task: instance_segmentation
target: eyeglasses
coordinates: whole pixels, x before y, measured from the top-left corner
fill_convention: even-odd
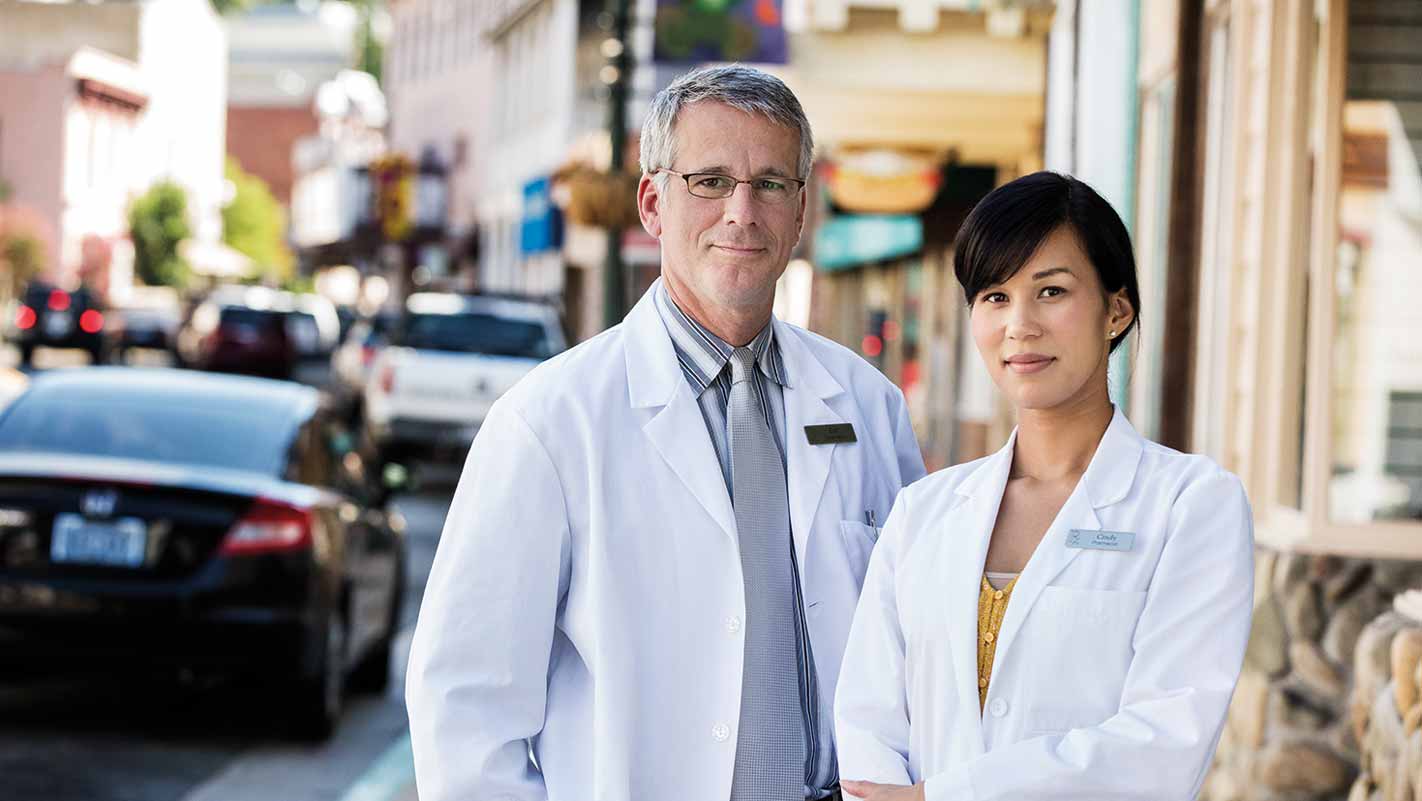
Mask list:
[[[744,180],[718,173],[695,173],[687,174],[664,168],[659,168],[651,173],[663,172],[683,178],[691,195],[702,199],[723,199],[731,197],[740,184],[749,184],[756,200],[767,204],[782,203],[797,195],[807,182],[798,179],[778,176],[762,176]]]

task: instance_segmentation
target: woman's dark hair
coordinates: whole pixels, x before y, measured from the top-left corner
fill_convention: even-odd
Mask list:
[[[955,272],[969,306],[984,289],[1005,282],[1021,269],[1050,235],[1064,225],[1072,230],[1083,248],[1108,296],[1124,288],[1135,313],[1130,323],[1110,343],[1113,352],[1135,326],[1140,316],[1140,297],[1133,251],[1128,231],[1113,207],[1086,183],[1069,176],[1043,170],[1017,179],[992,191],[976,205],[957,234],[955,249]]]

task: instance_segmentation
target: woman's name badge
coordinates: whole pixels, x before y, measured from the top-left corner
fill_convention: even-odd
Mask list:
[[[1073,548],[1116,551],[1129,551],[1133,548],[1135,533],[1098,530],[1071,529],[1065,546]]]

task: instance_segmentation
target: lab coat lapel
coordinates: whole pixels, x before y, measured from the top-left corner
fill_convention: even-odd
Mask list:
[[[1067,547],[1067,539],[1072,529],[1099,530],[1103,527],[1096,510],[1120,502],[1129,493],[1143,449],[1143,441],[1118,408],[1087,469],[1034,552],[1015,585],[999,633],[994,659],[994,677],[1005,662],[1025,621],[1042,592],[1074,561],[1082,554],[1084,549]]]
[[[949,546],[940,550],[944,562],[940,567],[947,580],[947,616],[959,707],[972,712],[961,717],[972,732],[966,740],[977,755],[985,750],[979,713],[977,630],[979,596],[985,561],[999,507],[1010,471],[1016,432],[1006,446],[981,464],[958,488],[959,502],[945,524],[956,528],[943,533]]]
[[[623,321],[629,400],[633,407],[652,410],[652,415],[642,429],[662,458],[704,509],[734,542],[737,536],[731,500],[697,400],[679,365],[672,343],[653,301],[658,286],[654,284]]]
[[[783,389],[785,412],[785,440],[787,471],[787,493],[798,566],[803,574],[806,563],[806,549],[813,524],[828,478],[835,450],[842,447],[864,447],[857,444],[832,444],[810,445],[805,432],[806,426],[847,422],[825,400],[841,394],[844,390],[807,348],[799,332],[778,320],[773,320],[774,336],[784,362],[787,384]]]

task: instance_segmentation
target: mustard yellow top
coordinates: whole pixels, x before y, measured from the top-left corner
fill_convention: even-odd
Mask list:
[[[1015,577],[1001,589],[994,588],[985,574],[981,581],[978,621],[978,684],[980,699],[980,713],[985,703],[993,665],[998,635],[1011,594],[1017,581]]]

